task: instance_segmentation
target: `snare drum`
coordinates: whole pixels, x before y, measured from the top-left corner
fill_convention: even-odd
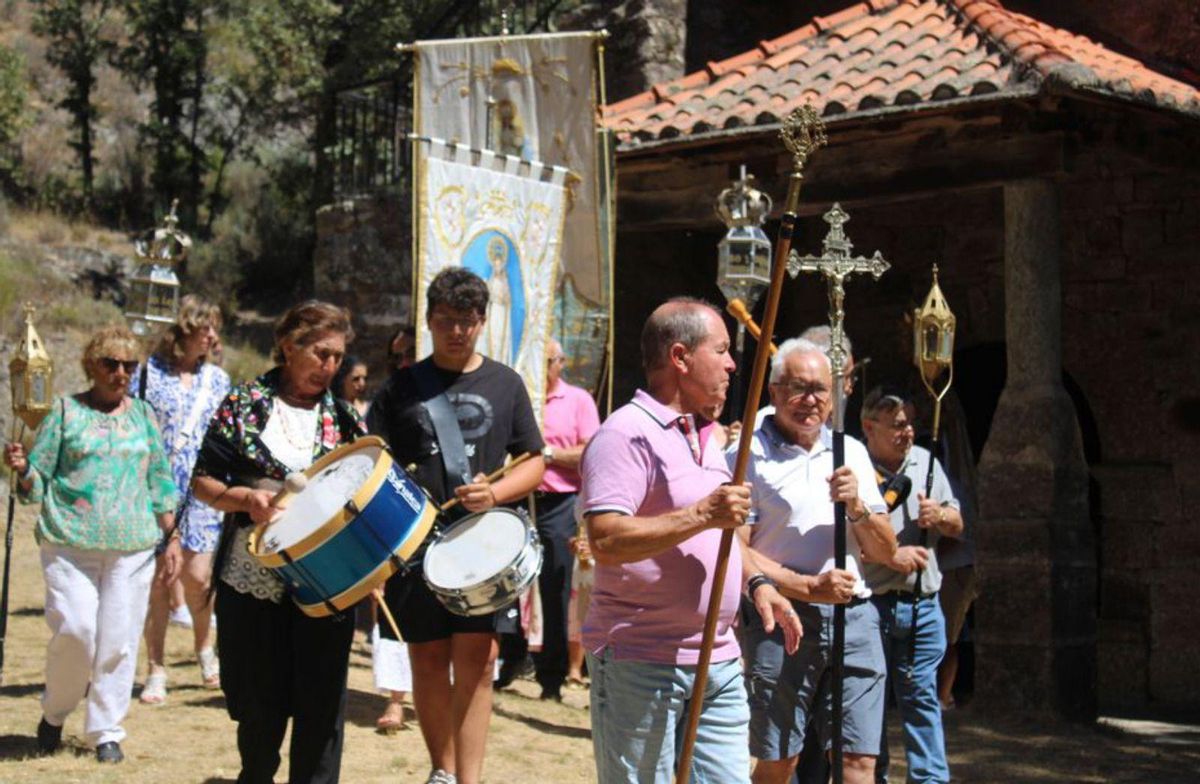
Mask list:
[[[498,610],[514,602],[536,577],[542,565],[542,549],[536,530],[523,515],[505,508],[495,508],[462,519],[435,536],[428,548],[423,561],[424,579],[431,590],[449,611],[466,616],[479,616]]]
[[[251,533],[248,549],[263,565],[275,571],[292,590],[294,599],[304,613],[317,618],[350,608],[384,582],[413,556],[430,530],[438,511],[423,491],[394,461],[379,437],[365,437],[326,454],[305,471],[308,481],[302,492],[287,497],[288,507],[270,524]]]

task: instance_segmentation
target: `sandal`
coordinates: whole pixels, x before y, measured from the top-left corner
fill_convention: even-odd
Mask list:
[[[376,723],[377,731],[382,734],[389,735],[399,731],[407,730],[408,726],[404,716],[404,710],[403,703],[389,702],[387,707]]]
[[[167,694],[167,674],[165,670],[160,669],[151,671],[139,697],[140,702],[147,705],[160,705],[165,702]]]
[[[207,688],[212,689],[216,689],[220,687],[220,670],[219,661],[216,654],[210,646],[197,652],[197,657],[201,672],[203,685]]]
[[[588,681],[582,678],[570,676],[566,680],[565,685],[568,690],[588,690],[590,685]]]

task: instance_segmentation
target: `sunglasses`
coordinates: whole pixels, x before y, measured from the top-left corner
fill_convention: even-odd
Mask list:
[[[100,365],[106,372],[111,373],[116,372],[118,368],[123,368],[126,374],[131,376],[137,371],[139,364],[139,360],[120,360],[110,357],[102,357],[98,360]]]

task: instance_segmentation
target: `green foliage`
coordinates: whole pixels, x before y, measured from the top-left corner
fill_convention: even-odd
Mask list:
[[[153,148],[154,165],[151,175],[152,194],[161,208],[177,197],[181,200],[181,217],[186,227],[196,226],[196,213],[202,197],[202,179],[206,163],[200,137],[207,72],[208,43],[206,26],[212,18],[219,18],[223,11],[223,3],[206,0],[120,0],[129,37],[116,53],[115,63],[133,84],[153,90],[150,118],[141,125],[142,138]]]
[[[105,36],[104,31],[109,20],[110,0],[33,0],[35,11],[33,31],[47,40],[46,60],[61,70],[71,85],[57,105],[70,113],[77,137],[70,145],[77,152],[82,173],[82,199],[90,210],[93,195],[94,173],[94,128],[96,112],[92,97],[96,84],[95,70],[100,59],[114,50],[115,44]]]
[[[189,261],[185,286],[227,303],[234,291],[252,292],[256,305],[280,305],[310,294],[312,277],[311,255],[314,238],[313,213],[309,201],[312,173],[307,157],[295,152],[257,163],[239,162],[231,166],[229,178],[229,205],[214,223],[212,238],[198,247]]]
[[[21,55],[0,43],[0,172],[7,178],[11,178],[11,170],[15,161],[14,142],[18,134],[26,122],[26,112],[27,92],[24,60]]]

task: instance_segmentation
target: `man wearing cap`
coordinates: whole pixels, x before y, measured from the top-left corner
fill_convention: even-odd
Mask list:
[[[937,596],[942,580],[936,553],[938,538],[960,536],[964,523],[949,482],[939,462],[934,459],[931,497],[924,496],[926,479],[932,457],[929,451],[914,444],[914,405],[905,392],[878,387],[866,395],[862,411],[862,422],[870,455],[884,483],[901,474],[911,480],[913,491],[891,512],[891,524],[900,544],[893,559],[867,565],[865,576],[873,594],[872,600],[880,615],[882,640],[888,665],[888,683],[895,696],[904,728],[909,782],[950,782],[937,689],[937,671],[945,649],[945,619]],[[886,733],[882,739],[876,781],[887,782],[888,754]]]

